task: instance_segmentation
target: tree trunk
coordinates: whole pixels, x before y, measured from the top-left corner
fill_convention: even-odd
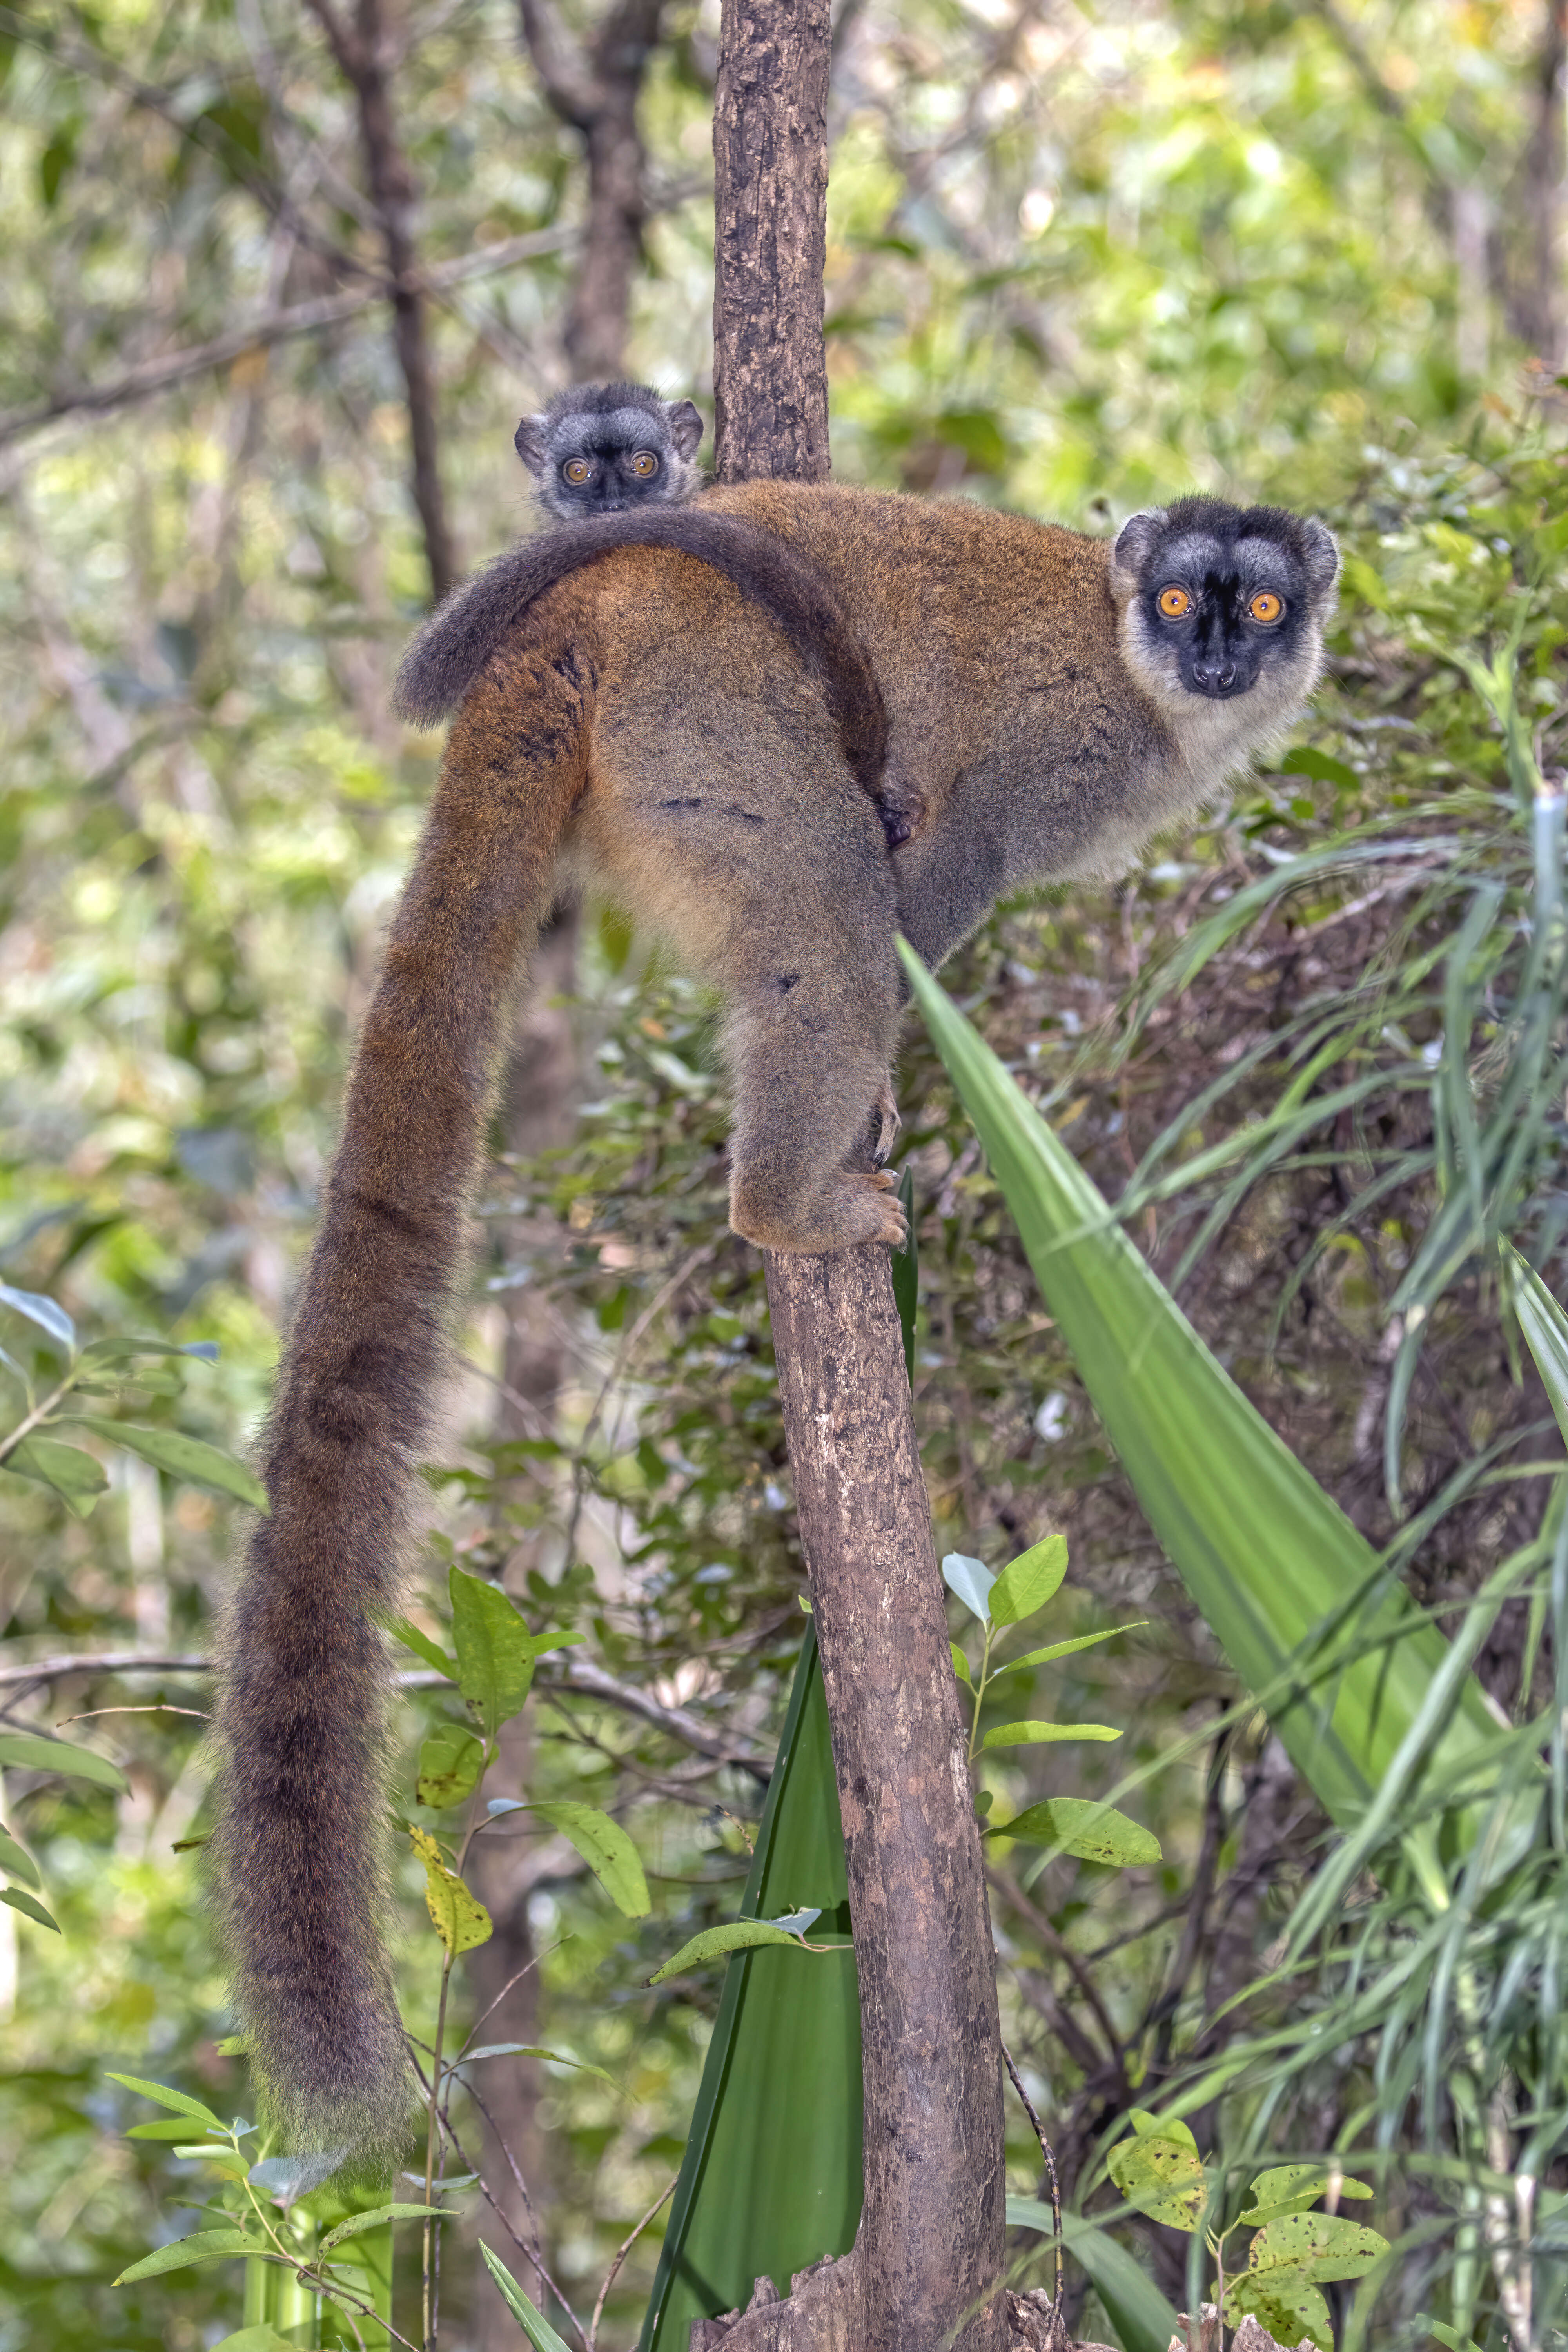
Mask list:
[[[1541,40],[1534,65],[1534,119],[1521,162],[1521,245],[1512,324],[1548,372],[1554,372],[1564,357],[1562,316],[1560,240],[1563,188],[1565,70],[1568,67],[1568,0],[1546,0]]]
[[[392,293],[395,347],[404,381],[410,436],[411,491],[422,527],[433,601],[439,602],[457,583],[458,567],[446,513],[439,470],[434,386],[424,301],[417,281],[413,224],[416,194],[416,178],[397,134],[390,79],[388,32],[380,0],[357,0],[353,26],[338,15],[334,0],[309,0],[340,68],[355,92],[367,185],[382,234]]]
[[[868,1246],[826,1256],[767,1255],[767,1275],[783,1408],[820,1646],[844,1826],[862,2019],[866,2142],[864,2215],[854,2252],[789,2299],[719,2327],[727,2347],[854,2346],[854,2352],[906,2352],[938,2345],[999,2352],[1009,2332],[1003,2292],[1005,2191],[1000,2048],[993,1951],[946,1622],[886,1249]],[[830,12],[825,0],[724,0],[715,117],[715,385],[718,477],[822,478],[829,468],[822,335]]]
[[[518,0],[524,37],[552,110],[584,139],[588,170],[588,207],[584,242],[562,337],[574,382],[619,377],[624,369],[631,289],[646,215],[646,158],[636,113],[648,58],[658,40],[663,0],[616,0],[584,48],[579,49],[563,28],[552,0]]]

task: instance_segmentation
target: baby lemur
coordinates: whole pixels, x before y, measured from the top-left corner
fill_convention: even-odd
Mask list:
[[[521,418],[514,437],[518,454],[533,477],[540,503],[560,522],[595,515],[682,503],[700,487],[702,478],[694,458],[704,430],[701,416],[691,400],[667,403],[646,385],[619,383],[571,387],[554,395],[542,413]]]
[[[518,548],[447,602],[413,646],[399,693],[415,718],[457,709],[438,784],[349,1084],[342,1132],[264,1448],[271,1517],[258,1524],[232,1617],[216,1730],[223,1769],[214,1846],[218,1899],[261,2096],[289,2140],[372,2173],[395,2158],[406,2120],[408,2074],[382,1946],[385,1655],[377,1621],[398,1606],[420,1462],[467,1257],[467,1217],[522,965],[565,871],[616,898],[722,995],[734,1100],[730,1215],[736,1231],[770,1248],[819,1253],[902,1235],[888,1175],[855,1165],[873,1110],[888,1107],[900,998],[897,932],[935,967],[1005,893],[1040,879],[1116,874],[1155,830],[1188,815],[1296,710],[1316,680],[1339,559],[1328,530],[1279,510],[1194,499],[1131,520],[1112,544],[976,506],[755,479],[669,511],[563,526]]]

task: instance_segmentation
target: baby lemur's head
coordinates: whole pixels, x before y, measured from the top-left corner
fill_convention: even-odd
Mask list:
[[[555,395],[542,414],[522,418],[516,431],[515,446],[533,478],[541,502],[559,520],[569,520],[648,506],[681,503],[700,486],[701,476],[693,459],[704,430],[700,415],[689,399],[668,404],[647,386],[619,383],[605,385],[576,385]]]
[[[1130,518],[1116,541],[1110,572],[1111,591],[1122,606],[1122,649],[1131,673],[1179,733],[1199,718],[1194,700],[1235,707],[1199,732],[1232,731],[1254,743],[1290,718],[1315,684],[1321,667],[1323,631],[1333,609],[1340,555],[1333,536],[1321,521],[1271,507],[1239,508],[1210,498],[1192,497]]]

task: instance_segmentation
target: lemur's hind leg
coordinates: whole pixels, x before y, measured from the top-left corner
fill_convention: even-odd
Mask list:
[[[906,1232],[903,1212],[890,1194],[895,1180],[884,1171],[846,1164],[864,1156],[874,1115],[883,1128],[891,1096],[889,1067],[899,1015],[891,947],[874,967],[843,954],[842,944],[802,935],[778,970],[759,975],[732,1002],[725,1033],[736,1094],[731,1150],[731,1221],[734,1230],[763,1247],[822,1253],[872,1240],[900,1245]]]

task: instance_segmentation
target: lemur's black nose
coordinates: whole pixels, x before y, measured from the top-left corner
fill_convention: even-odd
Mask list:
[[[1193,667],[1194,681],[1199,691],[1211,696],[1225,696],[1236,687],[1237,672],[1234,662],[1225,661],[1217,663],[1194,663]]]

